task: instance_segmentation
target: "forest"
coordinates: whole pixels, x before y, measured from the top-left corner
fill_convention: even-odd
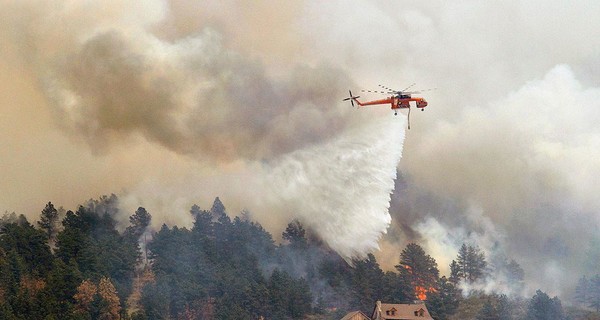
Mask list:
[[[370,316],[377,300],[389,303],[407,303],[423,299],[434,319],[600,319],[600,275],[585,275],[580,278],[573,303],[565,307],[558,297],[551,297],[540,289],[531,297],[521,298],[526,276],[516,260],[489,261],[476,243],[463,244],[449,268],[449,276],[440,275],[437,262],[418,243],[409,243],[398,255],[398,263],[392,271],[383,271],[372,253],[363,259],[346,260],[330,249],[299,221],[291,221],[281,233],[281,244],[244,210],[233,218],[217,196],[209,210],[194,205],[188,210],[194,221],[190,228],[164,225],[158,230],[151,229],[152,214],[141,206],[129,216],[129,226],[118,226],[116,217],[120,215],[117,196],[111,195],[87,201],[75,211],[57,208],[49,201],[41,211],[37,221],[30,221],[23,215],[7,212],[0,220],[0,319],[323,319],[341,319],[348,311],[359,310]],[[503,274],[504,284],[512,294],[503,294],[474,289],[472,284],[486,282],[491,271]]]

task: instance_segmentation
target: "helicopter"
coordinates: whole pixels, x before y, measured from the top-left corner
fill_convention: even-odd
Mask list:
[[[360,96],[353,96],[351,90],[349,90],[350,97],[343,99],[344,102],[349,100],[354,108],[354,101],[361,107],[375,105],[390,104],[391,108],[396,116],[399,109],[408,109],[408,129],[410,129],[410,114],[411,106],[410,102],[415,101],[416,107],[423,111],[428,104],[424,98],[418,97],[412,97],[413,94],[419,94],[425,91],[435,90],[435,88],[418,91],[405,91],[415,85],[414,83],[402,90],[395,90],[382,85],[378,86],[387,91],[361,90],[361,92],[387,94],[391,94],[388,98],[364,102],[359,101]]]

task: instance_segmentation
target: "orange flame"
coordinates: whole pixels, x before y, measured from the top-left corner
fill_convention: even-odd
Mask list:
[[[438,291],[433,287],[426,288],[426,287],[418,285],[413,282],[415,295],[419,300],[423,301],[427,300],[427,293],[431,293],[436,292]],[[412,275],[413,271],[411,267],[407,265],[403,265],[404,268]]]
[[[416,286],[415,289],[415,295],[418,299],[423,301],[427,299],[427,289],[423,287],[419,286]]]
[[[423,301],[427,300],[427,294],[437,292],[437,291],[434,287],[426,288],[422,286],[415,286],[415,295],[419,300]]]

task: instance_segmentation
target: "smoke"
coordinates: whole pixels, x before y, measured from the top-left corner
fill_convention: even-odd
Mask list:
[[[194,202],[206,208],[215,196],[220,196],[232,214],[246,207],[270,230],[281,230],[288,217],[297,216],[330,238],[346,229],[334,223],[346,223],[342,215],[315,214],[319,205],[333,212],[360,210],[369,213],[352,217],[354,222],[367,225],[370,231],[358,230],[372,239],[353,244],[362,249],[373,247],[388,218],[384,213],[391,175],[387,167],[398,154],[399,129],[371,118],[375,109],[354,111],[339,102],[348,88],[372,89],[379,83],[398,89],[417,81],[415,89],[438,87],[426,95],[429,111],[413,116],[391,205],[391,229],[380,244],[379,262],[391,269],[398,261],[398,254],[409,240],[423,244],[439,262],[442,272],[456,255],[457,243],[475,241],[492,257],[496,251],[516,260],[524,268],[529,294],[539,288],[553,295],[568,293],[581,274],[599,273],[585,253],[594,250],[600,203],[597,196],[599,134],[598,129],[600,20],[584,18],[600,16],[595,0],[567,4],[563,1],[495,2],[358,1],[349,6],[345,1],[312,2],[158,1],[105,1],[100,4],[84,1],[6,1],[0,11],[0,81],[6,89],[1,98],[0,124],[10,133],[0,136],[0,145],[10,153],[0,159],[3,179],[0,201],[5,210],[36,214],[47,200],[71,208],[84,199],[121,191],[126,213],[144,205],[156,220],[179,225],[190,224],[192,218],[184,214]],[[334,158],[349,150],[339,138],[365,145],[364,137],[374,135],[373,141],[395,147],[377,147],[378,154],[360,154],[363,181],[353,180],[360,188],[369,189],[367,169],[382,177],[372,194],[344,187],[343,165],[354,168],[354,164]],[[334,181],[331,193],[321,192],[325,176]],[[290,177],[305,177],[307,182],[290,183]],[[275,198],[274,186],[289,193]]]
[[[598,274],[598,269],[585,266],[598,223],[598,187],[594,184],[598,171],[598,75],[600,39],[600,22],[593,19],[579,19],[574,17],[597,15],[599,7],[589,0],[569,6],[559,1],[484,3],[473,1],[460,3],[407,1],[400,3],[363,1],[353,6],[330,0],[326,5],[311,5],[309,33],[320,31],[320,35],[327,40],[318,42],[314,51],[360,75],[362,85],[382,83],[391,86],[417,82],[417,86],[439,88],[424,95],[429,101],[428,111],[413,118],[412,129],[407,137],[398,181],[391,205],[392,226],[381,245],[386,250],[376,256],[390,270],[398,261],[398,253],[410,240],[422,244],[439,263],[443,273],[448,274],[447,263],[457,256],[457,243],[471,243],[473,233],[488,240],[478,243],[489,257],[501,253],[516,260],[525,270],[526,288],[523,294],[532,295],[537,288],[566,298],[582,274]],[[492,228],[483,228],[483,221]]]
[[[181,35],[178,31],[166,32],[161,28],[175,26],[171,14],[182,9],[167,2],[155,1],[141,9],[128,2],[115,1],[100,9],[93,4],[52,2],[41,7],[34,2],[15,3],[7,7],[13,28],[8,35],[24,54],[38,78],[50,108],[61,128],[75,140],[86,144],[94,154],[105,156],[140,139],[205,166],[199,173],[172,174],[169,182],[154,174],[127,188],[121,202],[126,212],[131,212],[141,204],[153,214],[155,226],[165,223],[189,225],[192,217],[186,214],[193,202],[219,195],[236,209],[244,202],[260,221],[280,225],[297,218],[310,227],[329,245],[347,258],[362,256],[378,247],[377,241],[390,223],[388,208],[404,137],[402,119],[383,120],[375,116],[376,111],[359,113],[341,102],[341,96],[351,85],[350,77],[340,69],[324,64],[295,64],[277,75],[270,73],[262,61],[228,45],[223,33],[207,22]]]
[[[299,66],[282,79],[273,79],[267,75],[261,62],[224,47],[219,32],[207,27],[185,37],[172,40],[161,39],[146,26],[157,22],[155,17],[137,25],[131,25],[133,11],[126,11],[107,23],[102,17],[92,17],[84,29],[78,25],[56,31],[46,15],[30,21],[25,29],[35,34],[45,34],[44,40],[34,39],[36,48],[47,42],[52,43],[54,54],[46,52],[47,48],[40,48],[29,55],[32,63],[40,69],[46,95],[52,100],[51,105],[57,118],[72,135],[85,141],[97,152],[107,152],[112,145],[134,135],[139,135],[172,151],[214,161],[234,161],[238,159],[260,159],[282,154],[328,138],[343,130],[347,123],[348,108],[342,108],[337,102],[340,97],[332,93],[344,92],[351,81],[339,70],[327,66],[315,67]],[[56,12],[56,19],[71,21],[92,9],[82,4]],[[51,29],[44,33],[39,30]]]
[[[597,153],[600,132],[595,124],[599,119],[598,104],[600,89],[582,85],[568,65],[558,65],[547,72],[543,77],[529,82],[521,88],[483,108],[465,108],[455,120],[441,120],[422,135],[421,148],[410,150],[417,159],[431,159],[426,168],[410,160],[403,162],[410,177],[401,188],[407,191],[403,198],[392,202],[393,217],[405,217],[404,221],[436,255],[443,269],[447,270],[449,261],[455,258],[461,243],[475,243],[482,247],[489,259],[501,254],[514,259],[524,267],[527,284],[525,293],[541,288],[560,294],[568,294],[581,275],[598,271],[584,267],[585,256],[600,222],[596,213],[600,208],[594,184],[600,170]],[[500,282],[488,278],[485,289],[506,292]]]

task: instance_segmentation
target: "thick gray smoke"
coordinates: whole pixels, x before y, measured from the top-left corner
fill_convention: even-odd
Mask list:
[[[298,67],[282,79],[272,79],[266,73],[261,63],[224,47],[220,35],[210,28],[205,28],[190,36],[172,41],[161,39],[145,28],[132,28],[117,22],[106,25],[96,21],[90,21],[98,24],[95,28],[63,30],[74,33],[64,41],[65,35],[56,32],[60,37],[54,40],[45,38],[56,46],[57,53],[34,52],[30,55],[32,63],[43,71],[43,80],[46,92],[52,99],[56,114],[62,125],[96,150],[104,151],[112,145],[136,134],[176,152],[221,161],[269,158],[326,139],[345,129],[349,108],[340,107],[338,94],[345,91],[350,82],[342,71],[326,67]],[[30,20],[27,28],[52,28],[50,21]],[[57,18],[70,20],[80,12],[68,12]]]

